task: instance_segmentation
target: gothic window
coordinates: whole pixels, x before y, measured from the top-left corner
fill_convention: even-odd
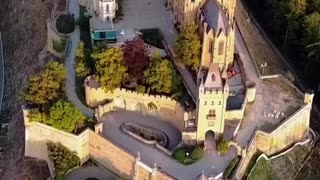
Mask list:
[[[106,7],[106,12],[109,13],[109,4],[107,4]]]
[[[215,110],[211,109],[210,111],[209,109],[209,114],[207,115],[207,119],[210,120],[215,120],[216,116]]]
[[[211,53],[212,53],[212,47],[213,43],[211,39],[207,40],[209,41],[208,44],[208,52]]]
[[[221,40],[219,43],[218,50],[218,55],[223,55],[224,47],[224,41]]]

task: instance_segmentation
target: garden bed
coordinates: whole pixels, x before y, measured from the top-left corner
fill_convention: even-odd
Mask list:
[[[203,157],[203,154],[204,152],[202,148],[198,146],[197,146],[194,148],[187,147],[181,148],[179,149],[174,152],[172,156],[173,156],[174,159],[178,161],[182,164],[185,165],[189,165],[194,163]]]

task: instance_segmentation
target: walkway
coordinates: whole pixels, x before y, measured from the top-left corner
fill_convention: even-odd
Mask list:
[[[80,31],[78,26],[76,26],[74,31],[70,36],[71,45],[69,51],[70,53],[68,57],[66,57],[65,65],[67,70],[66,92],[67,94],[68,100],[70,101],[78,107],[85,116],[92,117],[93,115],[93,110],[92,110],[84,105],[79,99],[75,90],[75,75],[74,66],[73,68],[74,63],[77,46],[79,42],[80,35]],[[69,0],[69,13],[74,14],[76,20],[79,16],[79,1],[77,0]]]
[[[141,161],[151,167],[152,167],[154,163],[165,172],[178,179],[185,180],[192,180],[196,178],[204,170],[206,175],[210,175],[215,176],[223,172],[228,165],[232,158],[236,156],[236,151],[233,147],[230,153],[224,156],[218,156],[216,152],[206,151],[203,158],[199,161],[194,164],[187,166],[181,164],[167,155],[150,145],[145,144],[135,139],[130,137],[119,129],[122,123],[128,121],[133,122],[140,123],[147,126],[160,129],[165,132],[168,136],[171,142],[171,146],[179,143],[181,138],[181,134],[173,127],[169,124],[159,120],[153,117],[144,116],[137,113],[125,111],[115,111],[117,112],[112,112],[105,115],[102,120],[104,124],[103,129],[103,135],[107,137],[118,144],[122,147],[126,149],[133,154],[137,154],[139,152],[141,155]]]
[[[88,178],[96,178],[100,180],[116,180],[116,177],[110,172],[103,168],[96,166],[88,166],[86,167],[81,167],[76,169],[72,171],[66,176],[66,180],[85,180]]]
[[[3,49],[2,38],[1,31],[0,34],[0,111],[1,113],[3,99],[4,91],[4,64]]]

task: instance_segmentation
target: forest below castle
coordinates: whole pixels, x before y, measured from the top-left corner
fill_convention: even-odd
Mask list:
[[[320,0],[243,0],[257,20],[277,47],[288,56],[291,62],[296,68],[298,72],[303,78],[304,83],[306,87],[318,91],[320,79],[320,70],[319,72],[320,64]]]

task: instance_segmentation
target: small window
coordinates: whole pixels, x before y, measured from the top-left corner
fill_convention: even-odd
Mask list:
[[[204,105],[207,105],[207,101],[206,102],[205,100]]]
[[[213,43],[211,39],[210,39],[208,43],[208,52],[211,53],[212,53],[212,47]]]
[[[218,55],[223,55],[224,49],[224,41],[220,41],[219,44],[218,51]]]
[[[214,122],[208,122],[208,126],[214,126]]]
[[[219,101],[219,105],[221,105],[221,101]]]
[[[214,74],[212,74],[211,79],[211,80],[213,83],[216,79]]]
[[[214,101],[213,102],[212,100],[211,105],[214,105]]]

